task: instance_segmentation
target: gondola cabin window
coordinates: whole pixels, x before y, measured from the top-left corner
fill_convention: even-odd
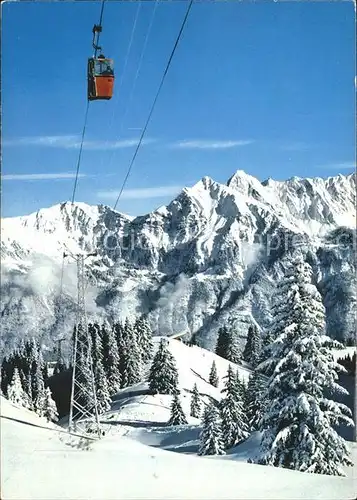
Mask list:
[[[95,59],[94,62],[94,72],[95,76],[109,75],[113,76],[114,72],[113,71],[113,61],[109,59]]]

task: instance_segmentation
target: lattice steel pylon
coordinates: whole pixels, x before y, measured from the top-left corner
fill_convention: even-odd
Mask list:
[[[91,337],[88,331],[88,328],[85,305],[85,273],[84,262],[86,258],[97,254],[95,253],[71,255],[77,261],[77,288],[78,292],[77,315],[76,323],[74,331],[73,348],[73,365],[69,422],[68,431],[80,433],[85,436],[101,436],[94,374],[91,347]],[[64,254],[65,257],[69,254]]]

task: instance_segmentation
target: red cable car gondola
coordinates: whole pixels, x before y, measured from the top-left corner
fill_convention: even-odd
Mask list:
[[[105,58],[105,55],[101,55],[96,58],[93,57],[88,59],[88,100],[107,100],[112,99],[114,82],[114,63],[112,59]]]
[[[97,44],[102,29],[101,25],[94,25],[93,30],[93,40],[92,44],[95,51],[94,56],[88,59],[88,92],[87,90],[88,100],[107,100],[112,99],[114,82],[114,61],[107,58],[102,54],[96,57],[97,51],[102,49]]]

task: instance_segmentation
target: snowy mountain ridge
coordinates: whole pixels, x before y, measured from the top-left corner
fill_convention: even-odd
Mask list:
[[[229,319],[235,322],[238,334],[244,337],[249,323],[255,322],[263,329],[269,324],[271,295],[285,259],[289,259],[292,251],[301,250],[310,261],[327,310],[328,331],[334,336],[346,341],[354,334],[355,275],[354,252],[356,245],[356,174],[310,179],[293,178],[286,181],[260,181],[242,171],[237,171],[224,185],[208,177],[183,190],[169,205],[142,216],[130,217],[103,205],[91,206],[84,203],[62,203],[26,216],[2,219],[2,324],[6,341],[38,332],[47,341],[63,331],[69,333],[73,325],[76,294],[76,271],[73,259],[65,260],[62,294],[60,294],[62,252],[97,251],[98,255],[86,260],[89,279],[87,303],[89,317],[107,317],[111,320],[148,313],[153,328],[158,334],[169,335],[183,330],[196,335],[200,344],[207,347],[213,347],[219,326]]]

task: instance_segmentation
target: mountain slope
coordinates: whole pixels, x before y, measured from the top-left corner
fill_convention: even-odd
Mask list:
[[[195,334],[200,344],[209,348],[214,345],[219,326],[228,320],[235,322],[238,335],[244,338],[250,323],[255,322],[264,330],[270,319],[270,303],[275,284],[282,272],[282,267],[293,251],[301,250],[312,265],[316,282],[322,294],[327,312],[328,334],[346,342],[354,338],[356,293],[354,253],[356,246],[356,232],[355,205],[356,175],[308,179],[293,178],[284,182],[269,180],[262,183],[242,171],[237,171],[224,186],[206,177],[190,188],[186,188],[168,205],[146,215],[133,218],[114,211],[103,205],[92,207],[82,203],[63,203],[27,216],[2,220],[1,249],[2,263],[1,302],[3,341],[9,347],[16,338],[28,335],[39,335],[47,346],[53,337],[64,332],[69,334],[75,319],[76,283],[76,267],[73,259],[67,258],[61,287],[62,252],[66,248],[72,252],[97,250],[99,255],[87,259],[88,284],[87,303],[89,318],[106,317],[113,321],[121,317],[148,313],[154,331],[162,336],[182,331]]]

